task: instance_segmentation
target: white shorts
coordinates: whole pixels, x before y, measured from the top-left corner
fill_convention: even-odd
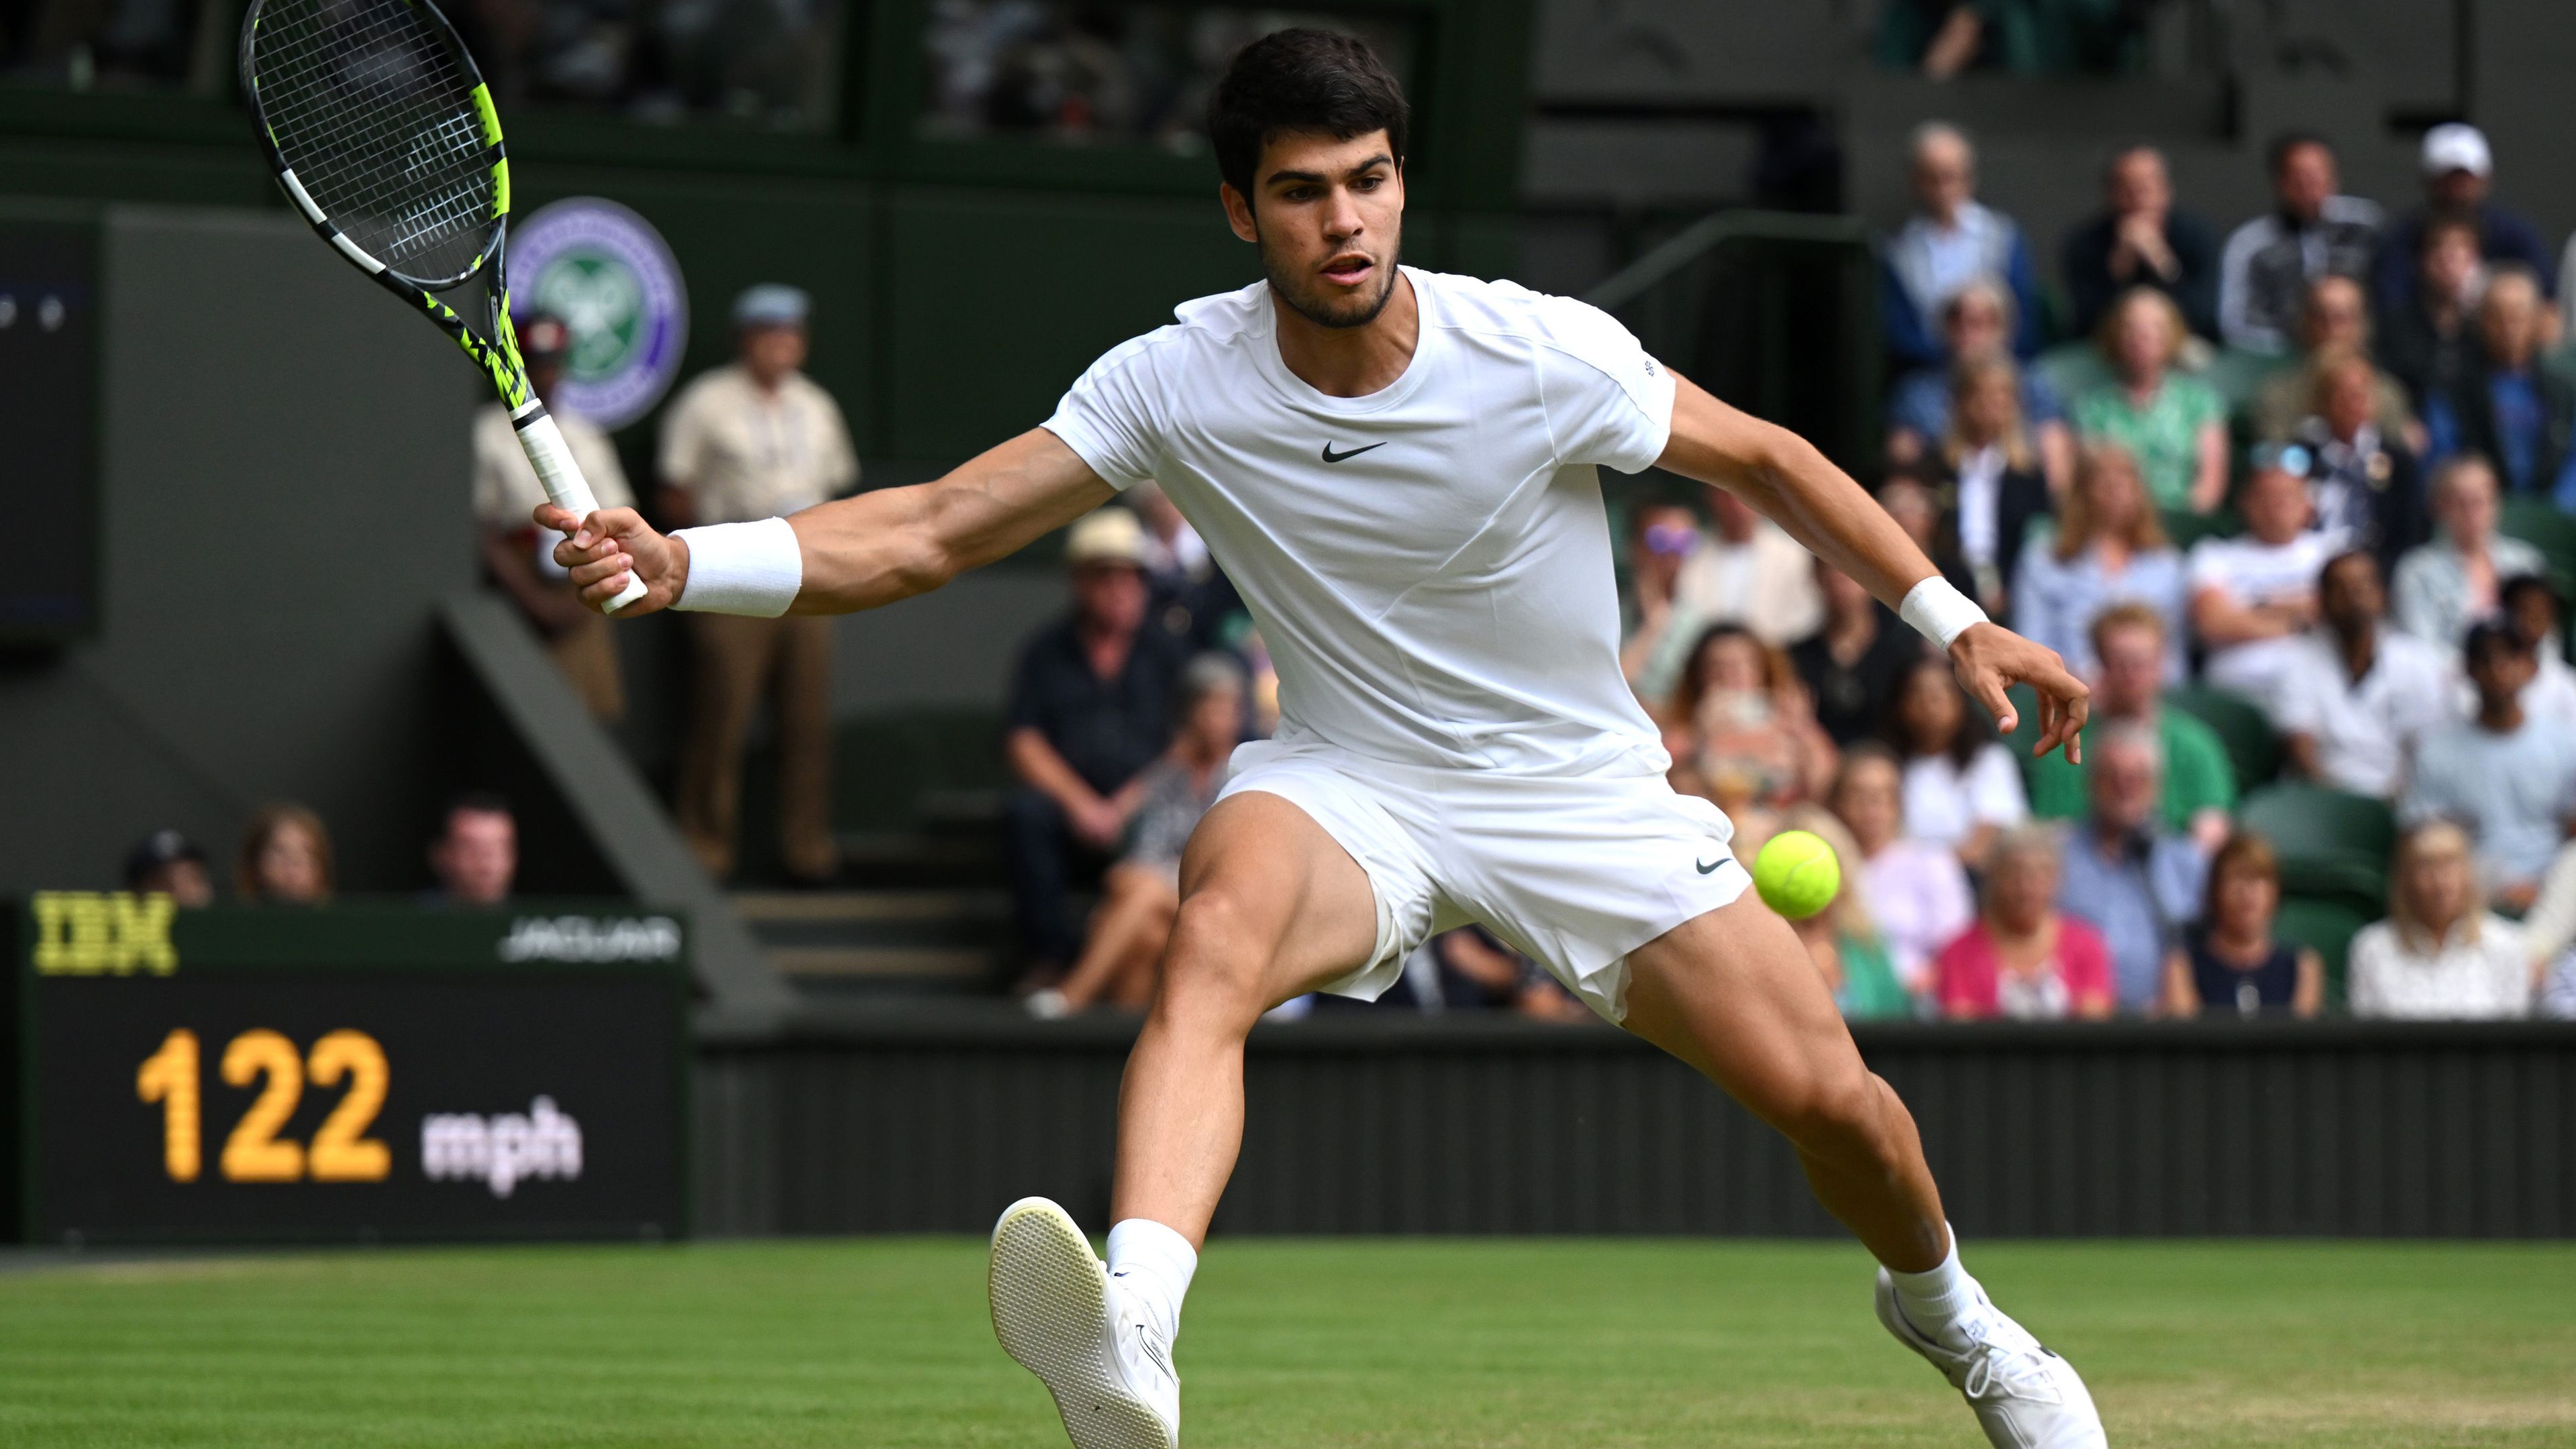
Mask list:
[[[1691,919],[1733,902],[1751,882],[1729,848],[1733,826],[1711,802],[1677,794],[1660,775],[1556,777],[1402,765],[1363,757],[1322,743],[1259,741],[1237,748],[1220,799],[1254,790],[1280,796],[1314,819],[1364,869],[1374,893],[1378,935],[1371,960],[1322,989],[1341,995],[1373,1000],[1397,980],[1408,953],[1434,933],[1477,921],[1533,959],[1604,1018],[1616,1023],[1626,1014],[1627,953]]]

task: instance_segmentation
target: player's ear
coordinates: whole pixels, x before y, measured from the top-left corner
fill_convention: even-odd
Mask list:
[[[1242,241],[1258,244],[1258,231],[1250,200],[1228,182],[1221,182],[1219,190],[1221,203],[1225,210],[1232,230]]]

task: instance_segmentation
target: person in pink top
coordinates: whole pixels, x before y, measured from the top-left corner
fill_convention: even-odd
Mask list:
[[[1939,954],[1934,973],[1934,990],[1942,1015],[1953,1020],[2008,1019],[2020,1020],[2101,1019],[2113,1014],[2115,999],[2108,947],[2092,926],[2055,910],[2059,871],[2059,844],[2052,829],[2025,825],[2002,834],[1989,862],[1978,920]]]

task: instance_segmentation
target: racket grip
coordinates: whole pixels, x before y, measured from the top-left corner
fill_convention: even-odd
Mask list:
[[[598,510],[598,502],[574,459],[558,425],[539,403],[531,403],[526,413],[513,418],[520,445],[550,499],[555,505],[584,518]],[[644,581],[630,573],[628,586],[605,605],[604,612],[613,613],[647,592]]]

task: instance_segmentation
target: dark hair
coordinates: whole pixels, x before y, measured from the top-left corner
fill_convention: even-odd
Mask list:
[[[1965,770],[1995,737],[1986,714],[1959,688],[1948,660],[1926,654],[1901,671],[1884,707],[1880,733],[1901,762],[1911,760],[1917,752],[1904,722],[1904,703],[1917,677],[1926,670],[1938,671],[1944,684],[1959,695],[1959,725],[1940,753],[1946,754],[1956,768]]]
[[[2533,653],[2533,645],[2504,622],[2490,619],[2478,621],[2467,631],[2462,647],[2463,662],[2469,669],[2475,669],[2492,655],[2500,651],[2527,657]]]
[[[1721,622],[1705,628],[1691,644],[1672,697],[1672,709],[1675,718],[1685,723],[1695,720],[1698,708],[1711,685],[1705,660],[1711,645],[1725,639],[1740,638],[1748,641],[1763,658],[1766,672],[1766,684],[1770,683],[1771,649],[1741,623]]]
[[[1367,44],[1349,35],[1310,28],[1289,28],[1256,39],[1239,51],[1207,102],[1206,126],[1222,179],[1251,202],[1262,147],[1273,134],[1303,132],[1346,140],[1383,129],[1399,167],[1406,158],[1409,107],[1400,84]]]
[[[2510,611],[2516,606],[2520,596],[2532,592],[2544,594],[2551,602],[2554,611],[2563,612],[2566,605],[2556,586],[2545,574],[2523,573],[2505,579],[2498,587],[2498,602],[2503,609]]]
[[[2280,133],[2271,140],[2266,149],[2267,173],[2277,177],[2292,152],[2305,147],[2314,147],[2324,150],[2331,159],[2335,154],[2331,143],[2318,133],[2296,130]]]
[[[2329,557],[2318,567],[2317,582],[2320,587],[2340,568],[2350,561],[2359,560],[2369,564],[2373,571],[2375,581],[2385,584],[2377,555],[2367,548],[2348,548]]]

